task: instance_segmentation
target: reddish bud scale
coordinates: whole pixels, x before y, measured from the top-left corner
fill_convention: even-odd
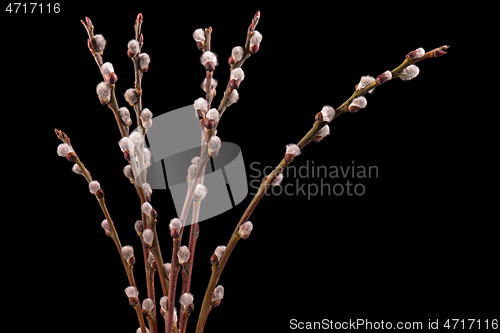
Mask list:
[[[212,61],[208,61],[205,63],[205,67],[206,71],[211,72],[213,72],[215,69],[215,63]]]
[[[144,73],[148,71],[149,67],[149,65],[145,66],[147,67],[141,69],[142,72]]]
[[[107,83],[111,84],[115,84],[116,83],[118,79],[116,74],[113,72],[114,73],[109,73],[106,77],[106,79]]]
[[[206,118],[205,120],[204,127],[208,129],[212,129],[215,125],[214,121],[210,119]]]
[[[406,55],[406,59],[410,60],[414,59],[417,52],[418,51],[414,50],[410,52]]]
[[[205,115],[204,111],[200,109],[196,109],[197,115],[200,119],[204,118],[205,116]]]
[[[323,116],[322,112],[318,112],[315,116],[315,121],[320,122],[324,121],[323,120]]]
[[[249,49],[250,53],[254,54],[258,52],[260,47],[260,44],[258,44],[251,46]]]
[[[131,155],[129,151],[125,151],[123,152],[124,158],[125,160],[130,161],[131,161]]]
[[[216,300],[211,302],[211,306],[214,308],[219,306],[221,304],[221,300],[219,299],[220,300]]]
[[[152,218],[157,219],[158,215],[158,214],[154,208],[152,208],[150,215]]]
[[[293,161],[294,157],[292,154],[285,154],[284,158],[287,163],[291,163]]]
[[[105,230],[105,233],[107,237],[111,237],[111,233],[109,231]]]
[[[174,239],[178,239],[180,236],[180,230],[176,229],[171,229],[170,232],[170,236]]]
[[[229,85],[232,89],[238,89],[240,85],[240,81],[234,80],[236,79],[231,79]]]
[[[248,30],[248,31],[253,32],[255,30],[255,26],[253,22],[252,22],[249,27]]]
[[[127,260],[129,261],[127,261],[128,265],[133,266],[135,264],[136,260],[135,261],[135,256],[131,255],[133,256]]]
[[[135,307],[138,303],[138,299],[135,297],[129,297],[129,304],[133,307]]]
[[[93,45],[90,39],[87,40],[87,45],[90,51],[92,52],[93,48]]]
[[[209,152],[210,157],[214,158],[218,155],[219,151],[220,150],[215,150],[217,151],[213,151]]]
[[[447,52],[446,51],[438,50],[434,52],[433,51],[433,56],[435,57],[439,57],[445,55]]]
[[[127,55],[129,58],[133,58],[135,55],[129,48],[127,51]]]
[[[189,305],[184,307],[184,311],[187,313],[190,313],[195,310],[193,309],[195,308],[193,303],[189,304]]]
[[[350,105],[348,108],[348,111],[351,113],[356,113],[360,108],[354,105]]]
[[[387,81],[387,79],[385,75],[384,74],[380,74],[382,75],[377,76],[376,80],[377,84],[382,84]]]
[[[231,66],[235,64],[236,64],[236,63],[232,55],[231,55],[228,60],[228,64]]]
[[[76,159],[76,154],[74,152],[70,152],[66,155],[66,159],[71,162],[74,162]]]
[[[210,262],[212,266],[215,265],[219,264],[218,263],[218,256],[215,254],[213,254],[210,258]]]
[[[101,189],[99,189],[96,193],[96,197],[99,199],[103,199],[104,197],[104,191]]]
[[[92,21],[87,17],[85,17],[86,23],[88,26],[93,26]]]

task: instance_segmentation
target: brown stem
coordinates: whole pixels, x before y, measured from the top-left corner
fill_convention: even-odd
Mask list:
[[[171,263],[171,268],[169,286],[169,290],[167,308],[167,321],[166,326],[167,330],[166,333],[173,333],[173,314],[175,303],[175,299],[177,283],[178,274],[181,267],[179,264],[177,255],[180,245],[180,238],[173,238],[173,247]]]

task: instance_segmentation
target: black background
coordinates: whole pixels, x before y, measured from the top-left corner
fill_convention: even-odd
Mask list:
[[[132,225],[140,216],[138,197],[121,170],[126,163],[116,144],[120,136],[110,109],[99,104],[94,87],[103,79],[87,47],[87,33],[79,21],[90,16],[96,31],[108,40],[103,60],[112,62],[118,76],[117,99],[124,107],[123,92],[133,86],[133,65],[126,55],[126,43],[134,37],[133,22],[140,11],[144,14],[143,32],[145,40],[142,51],[151,55],[150,69],[143,78],[143,105],[157,115],[188,105],[204,94],[199,87],[205,73],[191,34],[196,28],[213,26],[212,50],[220,56],[215,75],[222,93],[228,79],[227,59],[233,46],[244,44],[246,30],[256,10],[263,15],[257,29],[264,35],[260,51],[245,62],[239,102],[229,109],[218,131],[222,140],[240,144],[246,164],[257,161],[263,166],[279,164],[286,144],[299,141],[314,123],[314,115],[325,105],[340,106],[351,94],[361,75],[378,75],[399,65],[408,52],[422,46],[426,51],[450,43],[447,56],[420,62],[420,75],[412,81],[391,80],[367,96],[368,108],[336,118],[330,126],[332,134],[320,143],[308,145],[292,165],[298,167],[311,160],[316,165],[377,165],[379,178],[353,180],[364,184],[367,192],[362,196],[265,196],[250,219],[255,225],[250,239],[238,243],[219,281],[227,291],[220,307],[210,312],[206,332],[287,331],[290,319],[312,322],[326,318],[336,321],[364,318],[376,321],[424,321],[437,318],[491,318],[498,315],[498,235],[493,232],[497,214],[490,215],[496,188],[490,168],[496,153],[494,134],[485,127],[491,123],[485,114],[492,100],[472,97],[472,87],[482,84],[462,65],[471,58],[479,63],[484,59],[481,47],[467,48],[463,39],[468,31],[467,16],[462,9],[443,7],[430,9],[405,3],[392,7],[356,3],[292,4],[280,7],[252,3],[120,4],[105,6],[83,2],[78,4],[61,4],[61,13],[2,14],[4,102],[4,121],[10,140],[15,139],[14,153],[4,177],[14,185],[16,217],[4,233],[16,240],[9,253],[17,253],[8,272],[28,295],[19,298],[25,307],[36,307],[43,318],[20,324],[51,327],[57,330],[133,332],[139,325],[123,291],[128,284],[113,243],[99,226],[104,217],[83,178],[70,172],[72,164],[56,155],[55,127],[66,132],[83,162],[106,193],[106,202],[123,244],[132,244],[139,255],[141,249]],[[197,308],[189,321],[188,331],[194,331],[198,312],[210,274],[209,258],[216,246],[226,244],[243,211],[251,200],[250,195],[236,208],[201,224],[192,287]],[[159,213],[158,231],[165,259],[171,257],[168,221],[176,215],[167,191],[155,191],[152,203]],[[134,271],[142,300],[146,294],[140,254]],[[325,179],[330,183],[345,180]]]

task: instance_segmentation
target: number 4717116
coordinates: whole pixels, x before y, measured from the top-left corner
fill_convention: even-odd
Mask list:
[[[46,4],[40,3],[9,3],[5,10],[7,12],[16,14],[19,13],[29,14],[40,13],[59,13],[61,9],[59,3],[55,3],[51,4],[51,3]]]
[[[444,328],[451,329],[498,329],[499,325],[498,323],[498,319],[487,320],[473,319],[447,319],[443,326]]]

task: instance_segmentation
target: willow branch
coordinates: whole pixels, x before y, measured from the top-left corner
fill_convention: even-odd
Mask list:
[[[241,237],[238,234],[240,226],[248,220],[263,196],[279,174],[290,164],[283,158],[279,164],[268,177],[263,180],[257,192],[236,226],[223,254],[217,264],[212,266],[212,274],[205,294],[196,329],[196,333],[203,332],[206,320],[210,311],[213,292],[230,255],[235,246]],[[405,68],[426,59],[436,57],[445,54],[444,50],[450,47],[445,45],[425,53],[421,58],[413,59],[407,56],[405,60],[402,64],[391,71],[392,79],[399,77]],[[347,112],[350,103],[356,98],[363,95],[367,92],[381,84],[376,80],[363,88],[355,91],[350,98],[335,110],[335,118],[341,114]],[[314,139],[319,130],[329,123],[326,121],[316,121],[312,127],[302,139],[296,144],[301,150],[310,142]]]
[[[129,263],[124,257],[122,251],[122,246],[112,219],[105,203],[104,197],[99,198],[97,194],[95,194],[97,200],[105,217],[108,222],[109,228],[109,236],[113,241],[117,249],[119,254],[127,276],[130,286],[136,286],[136,285],[133,273],[133,262]],[[75,150],[71,144],[68,136],[63,132],[59,130],[55,129],[55,132],[58,138],[64,143],[68,144],[74,152],[75,158],[74,162],[77,164],[88,183],[93,182],[92,177],[79,158]],[[140,305],[136,305],[135,308],[138,319],[143,333],[146,333],[145,322],[142,314]]]

